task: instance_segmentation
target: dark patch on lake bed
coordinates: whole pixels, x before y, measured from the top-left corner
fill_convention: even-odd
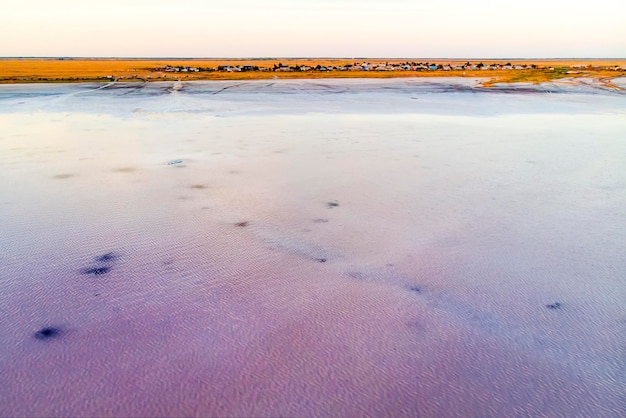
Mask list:
[[[348,271],[347,274],[350,277],[357,280],[366,280],[367,278],[366,274],[356,271]]]
[[[100,267],[95,267],[85,268],[81,270],[81,274],[88,275],[101,275],[105,274],[109,272],[111,268],[108,266],[102,266]]]
[[[246,227],[250,225],[250,222],[248,221],[241,221],[243,222],[238,222],[234,224],[235,226],[240,227]]]
[[[95,261],[105,263],[109,263],[115,261],[118,257],[119,256],[112,252],[109,252],[102,255],[95,257]]]
[[[92,259],[98,263],[98,265],[81,269],[79,273],[86,275],[95,275],[95,276],[107,274],[111,269],[112,264],[119,258],[119,255],[111,251],[106,253],[96,256]]]
[[[45,327],[33,333],[34,338],[40,340],[49,340],[60,336],[62,332],[61,328],[55,327]]]
[[[339,206],[339,202],[337,201],[329,201],[331,202],[327,202],[327,207],[330,209],[334,208]]]

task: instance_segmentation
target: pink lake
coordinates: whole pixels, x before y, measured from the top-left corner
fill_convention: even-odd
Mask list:
[[[209,82],[94,85],[0,85],[0,416],[127,416],[478,417],[623,417],[626,381],[626,94],[591,84],[557,83],[481,89],[473,79],[402,80],[311,80],[259,82]]]

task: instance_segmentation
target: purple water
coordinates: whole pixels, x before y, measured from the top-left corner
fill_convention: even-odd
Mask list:
[[[560,83],[483,89],[474,80],[412,79],[168,83],[96,85],[2,85],[0,94],[0,416],[432,416],[485,417],[520,416],[614,417],[624,415],[626,303],[626,95],[594,85]]]

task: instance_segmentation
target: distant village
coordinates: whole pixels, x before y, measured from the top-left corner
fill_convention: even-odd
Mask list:
[[[320,65],[312,66],[295,64],[287,65],[280,63],[267,67],[252,65],[222,65],[214,67],[172,66],[159,67],[153,70],[174,73],[199,72],[306,72],[312,71],[323,72],[352,71],[464,71],[487,70],[526,70],[535,69],[554,70],[554,67],[544,67],[533,64],[516,64],[508,63],[504,64],[498,63],[486,64],[482,63],[448,64],[442,64],[426,62],[382,63],[375,63],[364,62],[344,65]],[[618,66],[611,66],[601,67],[595,66],[576,65],[569,67],[571,74],[581,70],[610,70],[621,71],[626,69]]]

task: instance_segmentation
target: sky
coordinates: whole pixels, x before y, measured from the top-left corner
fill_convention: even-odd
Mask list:
[[[626,58],[626,0],[597,0],[583,3],[570,0],[526,0],[522,1],[490,0],[240,0],[110,0],[98,2],[79,0],[25,0],[17,2],[0,0],[0,56],[161,57],[337,57],[402,58],[406,57],[477,58]]]

